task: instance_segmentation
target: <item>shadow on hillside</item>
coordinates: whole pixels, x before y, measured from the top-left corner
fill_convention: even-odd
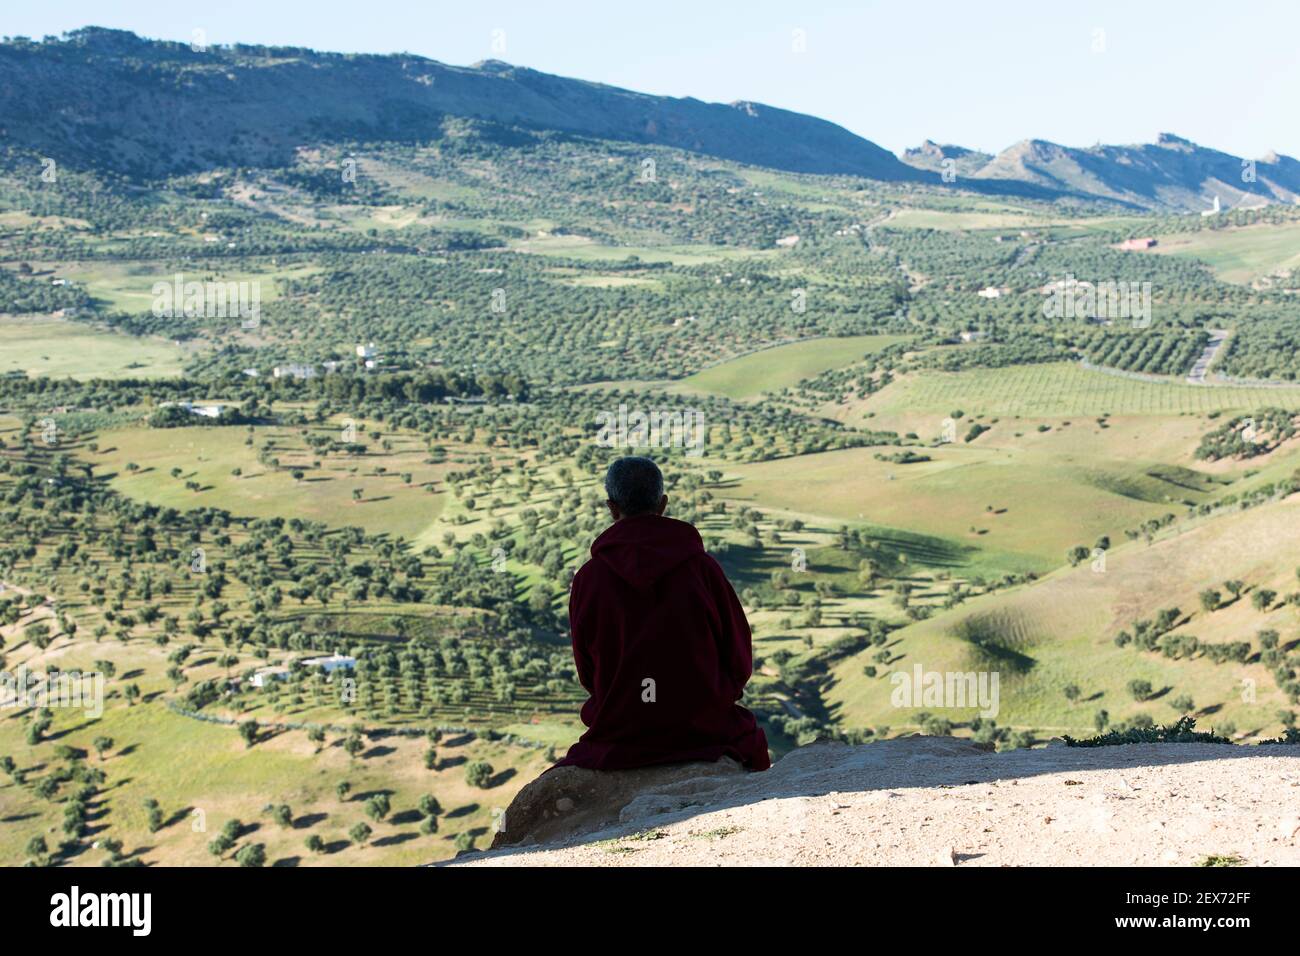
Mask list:
[[[769,771],[708,778],[691,780],[689,787],[667,782],[656,785],[652,776],[638,791],[640,796],[653,795],[662,812],[640,813],[630,822],[619,822],[619,811],[634,799],[626,794],[609,802],[607,818],[582,832],[554,837],[545,843],[504,847],[487,853],[496,858],[616,839],[687,820],[700,815],[760,804],[766,801],[824,797],[832,795],[925,788],[944,790],[1016,781],[1045,775],[1070,774],[1074,785],[1088,787],[1090,771],[1147,769],[1209,761],[1293,757],[1300,766],[1300,746],[1162,743],[1096,747],[1068,747],[1064,745],[999,752],[986,751],[961,738],[914,736],[854,746],[836,743],[819,743],[796,749],[776,762]],[[591,789],[575,781],[556,785],[554,798]],[[481,853],[461,854],[460,860],[478,858]],[[456,860],[445,860],[432,865],[450,865]]]
[[[409,832],[404,832],[372,840],[371,846],[382,847],[398,845],[418,838],[418,834]]]

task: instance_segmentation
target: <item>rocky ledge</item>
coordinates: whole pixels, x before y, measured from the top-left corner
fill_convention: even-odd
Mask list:
[[[914,736],[857,746],[821,742],[789,753],[766,772],[750,774],[729,760],[618,772],[556,767],[525,787],[507,809],[491,850],[463,855],[448,866],[671,865],[1192,865],[1213,859],[1250,865],[1300,865],[1300,747],[1161,743],[1074,749],[1056,741],[1044,749],[993,753],[964,739]]]

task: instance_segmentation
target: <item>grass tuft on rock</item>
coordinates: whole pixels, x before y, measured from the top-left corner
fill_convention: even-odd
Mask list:
[[[1231,739],[1211,732],[1195,731],[1195,717],[1185,716],[1172,725],[1159,725],[1143,728],[1130,728],[1123,731],[1113,730],[1087,739],[1076,739],[1063,734],[1066,745],[1073,747],[1088,747],[1111,746],[1142,743],[1208,743],[1231,744]]]

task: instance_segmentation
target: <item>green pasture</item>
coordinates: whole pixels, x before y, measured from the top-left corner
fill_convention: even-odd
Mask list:
[[[955,408],[988,415],[1046,417],[1142,414],[1199,414],[1251,409],[1275,405],[1300,406],[1300,386],[1279,388],[1185,384],[1179,381],[1147,382],[1084,368],[1072,363],[1047,363],[1043,364],[951,372],[923,371],[905,376],[862,403],[861,408],[881,414],[923,413],[941,419]]]
[[[77,379],[104,378],[159,378],[179,375],[189,353],[186,348],[161,338],[132,336],[103,329],[87,323],[53,318],[23,318],[0,316],[0,373],[20,371],[30,376],[69,377]]]
[[[905,340],[906,336],[890,335],[867,335],[836,338],[822,338],[765,349],[732,359],[696,373],[676,383],[684,390],[716,394],[735,399],[758,398],[762,393],[796,385],[800,381],[830,369],[850,365],[863,357]]]
[[[212,506],[252,517],[294,516],[335,526],[358,526],[370,533],[385,533],[414,538],[431,527],[442,510],[446,495],[428,491],[432,482],[436,488],[448,465],[426,465],[427,449],[412,436],[393,435],[391,453],[363,436],[371,449],[364,455],[317,456],[305,443],[295,427],[256,426],[253,446],[244,444],[249,434],[245,427],[227,426],[157,429],[139,427],[107,431],[97,436],[99,452],[82,451],[83,457],[95,465],[96,474],[111,477],[112,486],[126,495],[156,504],[186,509]],[[260,464],[256,450],[269,440],[276,446],[271,454],[280,460],[279,468]],[[186,482],[198,483],[199,491],[186,488]],[[301,480],[292,476],[295,469],[304,472]],[[321,426],[336,436],[338,427]],[[172,468],[181,468],[181,475],[172,478]],[[137,464],[139,470],[128,470],[127,463]],[[352,495],[355,489],[362,491],[359,500]],[[402,479],[409,472],[410,484]]]
[[[1300,267],[1300,222],[1288,222],[1280,225],[1264,224],[1159,236],[1158,244],[1149,253],[1192,257],[1208,263],[1219,278],[1225,281],[1246,284],[1269,274],[1290,271]]]
[[[828,694],[835,715],[848,727],[890,726],[895,734],[914,728],[922,710],[956,721],[975,716],[973,708],[894,707],[889,673],[910,671],[919,662],[927,672],[998,671],[1002,706],[995,718],[999,725],[1034,729],[1040,736],[1092,734],[1095,712],[1105,708],[1113,722],[1145,712],[1161,724],[1182,715],[1169,702],[1187,694],[1203,728],[1232,723],[1246,737],[1279,733],[1276,714],[1288,704],[1267,667],[1256,658],[1244,664],[1216,664],[1203,656],[1188,660],[1114,645],[1115,633],[1165,608],[1178,607],[1186,620],[1171,633],[1190,633],[1207,642],[1252,640],[1259,629],[1295,630],[1295,610],[1282,604],[1263,612],[1252,607],[1249,594],[1211,613],[1200,607],[1197,594],[1235,576],[1251,588],[1293,588],[1292,567],[1300,561],[1300,547],[1290,529],[1300,517],[1300,501],[1292,499],[1201,523],[1149,545],[1141,541],[1114,546],[1099,569],[1090,562],[1057,571],[1039,582],[974,598],[959,607],[898,631],[889,647],[892,659],[872,678],[865,673],[870,651],[836,664]],[[1134,678],[1149,680],[1156,695],[1153,700],[1136,701],[1126,687]],[[1080,689],[1080,697],[1071,703],[1064,690],[1071,683]],[[1249,681],[1254,694],[1242,693]]]

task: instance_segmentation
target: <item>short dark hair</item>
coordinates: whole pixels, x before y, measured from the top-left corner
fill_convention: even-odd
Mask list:
[[[604,482],[607,497],[618,509],[621,514],[627,516],[655,512],[664,493],[663,475],[653,460],[645,457],[621,457],[612,462],[607,471]]]

